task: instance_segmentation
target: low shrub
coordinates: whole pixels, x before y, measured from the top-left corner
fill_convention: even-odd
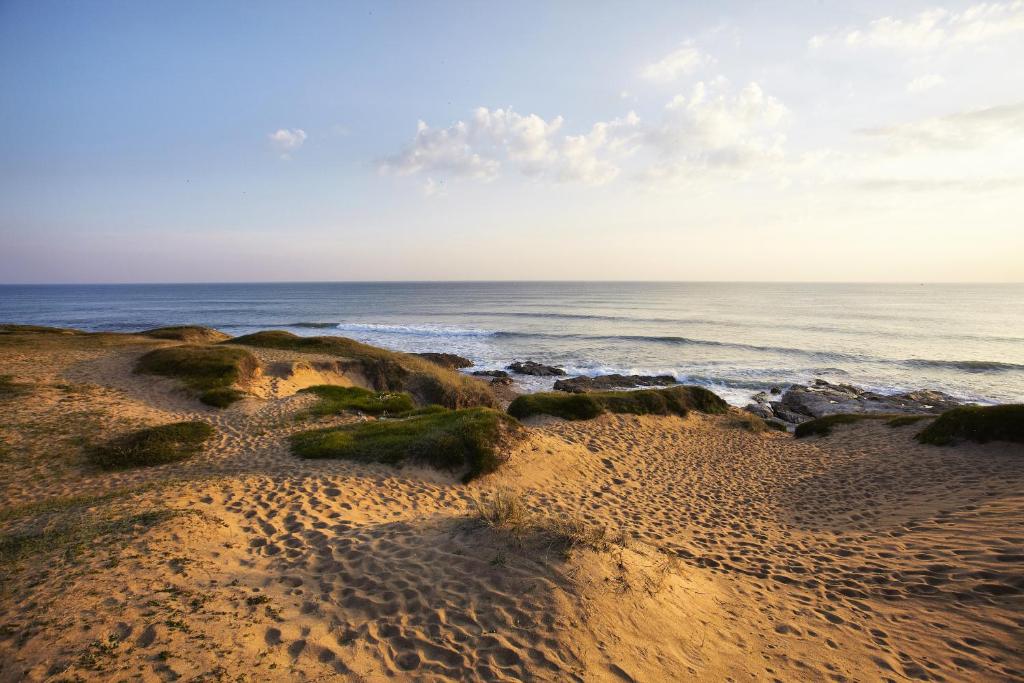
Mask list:
[[[474,517],[480,525],[508,533],[517,545],[543,551],[556,551],[566,556],[574,549],[585,548],[597,551],[606,551],[614,545],[625,545],[624,539],[614,540],[609,536],[606,528],[592,525],[575,516],[537,514],[530,511],[517,494],[508,489],[499,489],[488,496],[473,499]]]
[[[199,451],[204,443],[215,433],[213,427],[206,422],[193,421],[175,423],[148,428],[129,433],[88,451],[88,457],[91,463],[103,469],[120,469],[139,466],[153,466],[187,459]]]
[[[312,393],[319,398],[319,402],[307,410],[307,414],[320,416],[337,414],[346,411],[358,411],[372,415],[395,415],[413,411],[415,406],[411,396],[407,393],[374,392],[360,387],[347,387],[331,385],[317,385],[301,390],[302,393]]]
[[[689,410],[714,414],[725,413],[728,409],[728,404],[714,393],[702,387],[692,386],[676,386],[663,389],[650,389],[631,391],[592,392],[583,394],[570,394],[562,392],[544,392],[519,396],[509,405],[508,413],[520,419],[534,415],[545,414],[572,420],[582,420],[591,419],[605,412],[628,414],[678,415],[685,416]]]
[[[203,326],[185,325],[183,326],[171,326],[152,329],[143,331],[140,335],[158,339],[174,340],[192,343],[213,343],[227,340],[231,336],[217,330]]]
[[[240,390],[229,387],[220,387],[208,390],[199,395],[199,400],[203,403],[210,406],[220,408],[226,408],[232,404],[244,398],[247,394]]]
[[[889,413],[857,413],[855,414],[839,414],[820,417],[797,425],[794,432],[795,438],[803,438],[807,436],[825,436],[831,434],[833,427],[837,425],[852,424],[866,420],[885,420],[886,426],[897,427],[911,424],[929,416],[923,415],[896,415]]]
[[[357,363],[360,371],[377,391],[408,391],[422,404],[435,404],[454,409],[482,406],[493,407],[498,404],[495,396],[484,382],[443,367],[418,356],[396,352],[364,344],[348,338],[331,336],[301,337],[286,331],[265,331],[230,339],[231,344],[323,354],[352,360]]]
[[[136,365],[136,372],[159,375],[180,380],[206,404],[218,407],[225,407],[243,397],[244,393],[232,388],[233,384],[254,375],[258,367],[257,359],[247,350],[224,346],[182,345],[153,350],[140,357]]]
[[[959,440],[965,440],[983,443],[990,441],[1005,441],[1024,444],[1024,404],[1007,404],[994,406],[963,406],[943,413],[933,422],[917,435],[917,440],[924,444],[941,445],[952,444]]]
[[[422,414],[402,419],[384,419],[298,433],[290,437],[292,452],[299,457],[310,459],[333,458],[396,464],[406,461],[420,462],[445,470],[465,470],[464,482],[497,469],[505,460],[500,450],[519,432],[518,422],[508,416],[489,408],[470,408]]]
[[[802,438],[813,435],[824,436],[831,434],[833,427],[837,425],[858,423],[863,420],[887,418],[891,416],[874,414],[836,414],[813,419],[797,425],[794,432],[795,438]]]
[[[562,392],[543,392],[521,395],[515,398],[508,407],[508,413],[514,417],[522,419],[535,415],[549,415],[569,420],[582,420],[593,419],[604,412],[603,408],[591,394],[569,394]]]

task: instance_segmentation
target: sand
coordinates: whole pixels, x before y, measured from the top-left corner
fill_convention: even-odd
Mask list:
[[[71,554],[55,545],[0,571],[0,680],[433,680],[726,681],[1024,680],[1024,448],[1003,443],[936,448],[914,442],[915,426],[893,428],[871,421],[838,428],[829,437],[799,440],[777,432],[754,434],[732,426],[728,416],[649,417],[606,416],[587,422],[535,419],[505,469],[465,486],[435,470],[296,459],[289,454],[284,437],[308,426],[292,419],[312,398],[293,391],[334,377],[327,358],[256,350],[271,371],[252,388],[260,395],[223,410],[209,409],[184,395],[173,381],[131,374],[135,357],[163,342],[126,337],[103,343],[65,338],[0,348],[5,372],[32,386],[30,394],[1,402],[0,532],[7,534],[118,519]],[[207,419],[219,434],[200,455],[185,463],[113,473],[97,472],[84,463],[81,447],[131,428],[187,419]],[[478,524],[472,500],[510,492],[537,515],[565,515],[606,531],[613,544],[564,554]],[[362,418],[332,417],[324,425]]]

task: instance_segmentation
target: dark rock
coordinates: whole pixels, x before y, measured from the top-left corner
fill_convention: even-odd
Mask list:
[[[496,376],[491,379],[490,384],[493,386],[509,386],[513,385],[513,379],[507,375],[503,376]]]
[[[445,353],[440,353],[426,352],[424,353],[416,353],[411,355],[418,356],[435,364],[448,369],[459,369],[473,366],[475,364],[470,360],[455,354]]]
[[[563,376],[567,373],[563,369],[530,361],[526,361],[522,362],[516,361],[507,366],[507,369],[518,374],[549,377],[547,376]]]
[[[779,386],[772,386],[770,389],[770,393],[773,395],[779,395],[783,392],[783,388]]]
[[[644,387],[674,385],[678,383],[674,377],[667,375],[655,376],[610,374],[594,377],[581,376],[563,380],[557,380],[554,384],[554,389],[571,393],[583,393],[591,391],[599,391],[621,389],[628,389]]]
[[[834,384],[817,378],[811,386],[795,385],[788,388],[778,401],[771,401],[770,405],[776,417],[790,423],[799,423],[810,419],[837,414],[876,413],[937,414],[961,405],[961,401],[943,392],[923,390],[891,395],[885,395],[844,384]]]
[[[482,370],[478,371],[473,371],[471,375],[478,376],[482,376],[496,378],[505,378],[509,377],[508,373],[503,370]]]
[[[749,403],[745,408],[746,411],[765,419],[770,419],[775,417],[774,411],[772,410],[771,406],[763,402]]]

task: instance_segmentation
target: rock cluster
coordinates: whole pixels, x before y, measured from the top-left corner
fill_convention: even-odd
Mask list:
[[[746,406],[746,410],[765,419],[774,419],[790,424],[797,424],[816,418],[834,414],[871,413],[937,414],[961,405],[961,401],[943,392],[923,390],[891,395],[881,394],[845,384],[834,384],[818,378],[810,386],[794,385],[785,390],[777,400],[763,392],[753,396],[754,402]]]
[[[475,376],[480,376],[496,378],[508,378],[509,376],[507,372],[503,370],[481,370],[477,371],[473,371],[471,374]]]
[[[539,363],[532,361],[516,361],[507,366],[507,369],[519,374],[547,377],[554,376],[564,376],[566,373],[564,369]]]
[[[678,383],[674,377],[668,375],[654,376],[610,374],[594,377],[581,376],[563,380],[557,380],[554,384],[554,389],[571,393],[583,393],[591,391],[598,391],[622,389],[631,389],[644,387],[673,385]]]

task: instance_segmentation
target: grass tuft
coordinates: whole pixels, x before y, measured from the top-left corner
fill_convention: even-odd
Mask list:
[[[483,406],[494,407],[498,403],[489,387],[481,381],[443,367],[415,355],[400,353],[367,345],[347,338],[330,336],[312,337],[301,337],[285,331],[265,331],[230,339],[231,344],[323,354],[352,360],[374,388],[379,391],[408,391],[422,404],[435,404],[454,409]]]
[[[242,391],[232,390],[232,385],[254,374],[258,367],[257,359],[248,350],[221,346],[184,345],[153,350],[145,354],[137,361],[136,372],[157,375],[179,379],[205,403],[218,407],[225,407],[245,396]]]
[[[312,393],[319,398],[319,402],[305,412],[310,415],[321,416],[337,414],[346,411],[357,411],[372,415],[396,415],[413,411],[416,407],[409,393],[375,392],[359,387],[348,387],[329,385],[316,385],[301,390],[302,393]]]
[[[603,413],[669,415],[685,416],[690,410],[714,414],[727,412],[728,404],[714,393],[702,387],[692,386],[675,386],[670,388],[629,391],[592,392],[584,394],[567,394],[563,392],[545,392],[521,395],[512,402],[508,409],[509,414],[520,419],[539,414],[551,415],[570,420],[582,420],[591,419]]]
[[[108,470],[142,466],[151,466],[174,462],[189,458],[200,450],[202,446],[214,433],[213,427],[207,423],[199,421],[173,423],[144,429],[127,434],[103,445],[90,449],[88,454],[90,462],[99,467]]]
[[[615,542],[607,533],[607,528],[593,526],[576,517],[565,515],[544,515],[532,513],[515,493],[508,489],[499,489],[486,498],[473,498],[474,517],[478,523],[489,528],[509,533],[518,545],[549,551],[556,551],[566,556],[574,549],[585,548],[597,551],[606,551],[613,545],[624,545],[624,541]]]
[[[1024,444],[1024,404],[1007,404],[994,406],[963,406],[943,413],[933,422],[917,435],[916,439],[922,443],[934,445],[947,445],[963,440],[985,443],[989,441],[1005,441]]]
[[[397,420],[379,420],[303,432],[290,436],[292,453],[300,457],[309,459],[334,458],[395,464],[405,461],[421,462],[445,470],[466,470],[463,482],[494,471],[505,461],[501,448],[520,431],[518,423],[506,415],[489,408],[471,408],[452,411],[433,412]]]

